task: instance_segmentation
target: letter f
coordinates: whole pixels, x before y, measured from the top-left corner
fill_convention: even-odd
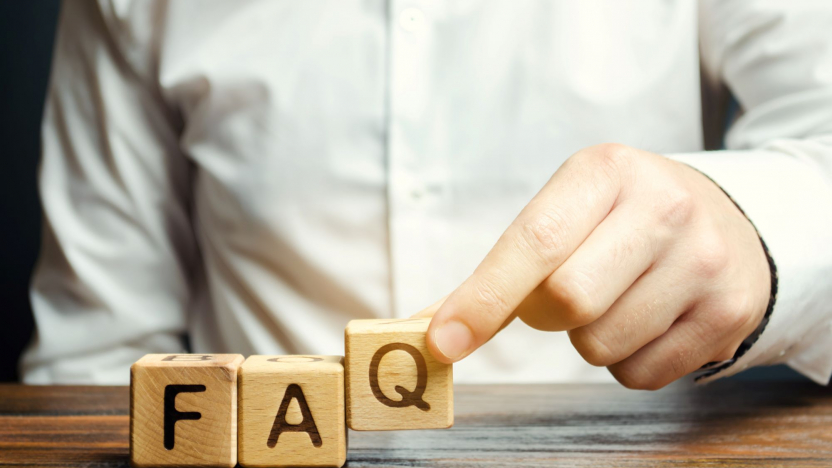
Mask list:
[[[164,400],[164,445],[167,450],[173,450],[175,441],[175,433],[174,431],[176,422],[180,420],[199,420],[202,414],[198,412],[181,412],[176,409],[175,404],[176,396],[180,393],[186,392],[193,393],[204,392],[207,388],[203,385],[168,385],[165,387]]]

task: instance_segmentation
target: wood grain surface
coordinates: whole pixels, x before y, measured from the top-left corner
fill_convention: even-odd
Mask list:
[[[344,393],[344,369],[342,356],[258,356],[249,357],[241,367],[238,382],[238,464],[248,467],[290,466],[343,466],[347,448]]]
[[[755,467],[832,467],[832,390],[811,383],[719,382],[703,387],[672,386],[657,392],[630,391],[614,385],[455,386],[456,425],[450,430],[351,433],[347,467],[399,466],[527,466],[658,467],[662,466]],[[0,384],[0,466],[128,467],[128,390],[120,387],[31,387]]]
[[[351,320],[345,330],[347,423],[351,429],[362,431],[427,429],[443,429],[452,426],[454,421],[452,365],[442,363],[436,360],[427,349],[425,339],[430,319],[391,319]]]
[[[244,359],[240,354],[182,355],[147,354],[131,366],[131,462],[135,467],[191,466],[233,467],[237,462],[237,376]]]

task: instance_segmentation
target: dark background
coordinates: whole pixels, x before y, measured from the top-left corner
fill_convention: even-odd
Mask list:
[[[59,4],[57,0],[0,1],[0,312],[0,381],[12,381],[17,379],[17,361],[20,351],[29,339],[33,328],[28,298],[28,285],[40,242],[40,211],[36,188],[36,171],[39,155],[39,130]]]
[[[39,156],[39,131],[59,5],[59,0],[6,0],[0,2],[0,304],[0,382],[17,380],[17,363],[21,351],[30,338],[33,325],[28,295],[29,281],[40,243],[40,210],[36,187],[36,173]],[[736,107],[730,105],[726,99],[706,99],[703,105],[703,114],[720,117],[705,120],[706,146],[710,148],[719,146],[730,109]],[[789,379],[802,378],[784,365],[770,368],[756,369],[739,374],[738,379],[768,378]]]

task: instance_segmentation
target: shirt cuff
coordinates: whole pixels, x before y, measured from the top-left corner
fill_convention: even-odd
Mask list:
[[[832,373],[832,279],[832,185],[818,166],[800,152],[812,150],[802,148],[801,142],[787,142],[772,144],[768,150],[721,151],[667,155],[672,159],[685,163],[707,175],[727,193],[744,212],[757,229],[777,267],[779,276],[777,297],[767,325],[752,346],[731,364],[712,367],[699,381],[703,383],[735,374],[750,367],[785,363],[802,374],[820,384],[827,384]]]

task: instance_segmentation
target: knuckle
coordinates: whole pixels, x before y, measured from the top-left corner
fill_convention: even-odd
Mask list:
[[[489,313],[497,315],[509,309],[509,305],[506,299],[506,296],[497,285],[495,281],[485,278],[484,280],[474,283],[472,296],[476,307],[484,313]]]
[[[710,322],[714,324],[720,332],[734,332],[748,327],[752,322],[755,317],[750,297],[743,293],[736,293],[724,298],[723,298],[716,304],[711,312],[711,317]]]
[[[691,258],[693,272],[696,276],[707,279],[713,279],[718,277],[725,271],[729,264],[731,258],[730,249],[727,244],[720,236],[705,236],[699,243]]]
[[[568,229],[568,222],[559,214],[553,210],[547,210],[522,225],[523,238],[530,249],[538,254],[547,264],[556,261],[558,257],[562,254],[564,247],[563,234],[564,230]]]
[[[618,143],[603,143],[592,147],[591,148],[591,154],[594,154],[597,159],[613,166],[617,166],[622,163],[627,164],[631,161],[634,155],[634,152],[632,148],[626,145]]]
[[[568,328],[574,328],[586,325],[594,321],[599,314],[585,290],[575,278],[571,277],[563,277],[564,275],[557,273],[544,282],[544,289]]]
[[[598,338],[596,334],[589,328],[585,327],[580,327],[569,332],[569,338],[574,347],[586,362],[594,366],[601,367],[608,366],[617,362],[616,356],[608,345]]]
[[[619,175],[629,170],[635,162],[636,157],[636,153],[631,147],[617,143],[605,143],[590,147],[585,151],[578,154],[597,169],[599,167],[605,170],[611,175]]]
[[[659,381],[652,377],[649,373],[638,371],[626,366],[614,366],[609,369],[613,376],[620,384],[626,388],[634,390],[658,390],[664,386]]]
[[[673,228],[679,227],[685,225],[690,222],[695,213],[696,209],[695,196],[687,189],[680,186],[675,186],[664,191],[657,197],[654,209],[655,215],[661,225]]]

